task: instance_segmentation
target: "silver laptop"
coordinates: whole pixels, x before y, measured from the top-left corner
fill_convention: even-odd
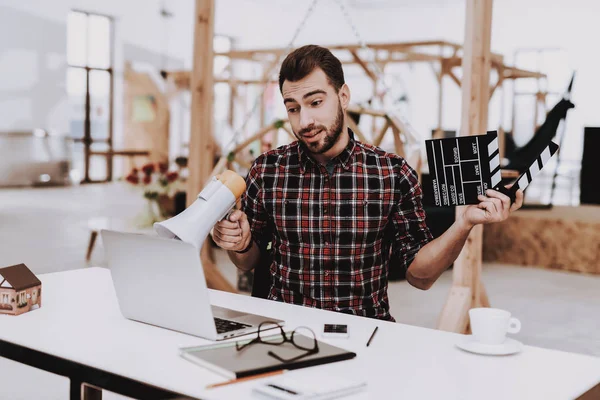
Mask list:
[[[102,230],[101,234],[119,305],[122,313],[126,318],[212,340],[221,340],[257,332],[259,323],[266,321],[273,321],[283,325],[283,321],[253,314],[245,313],[211,305],[198,249],[187,243],[177,240],[139,234]]]

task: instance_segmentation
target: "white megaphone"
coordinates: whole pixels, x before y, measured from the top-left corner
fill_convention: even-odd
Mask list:
[[[200,193],[194,203],[179,214],[165,221],[154,224],[154,229],[160,237],[179,239],[200,249],[213,226],[226,215],[246,189],[245,180],[235,172],[227,170],[221,174],[213,177]]]

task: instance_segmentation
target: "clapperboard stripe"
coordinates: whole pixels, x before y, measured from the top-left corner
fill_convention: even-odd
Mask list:
[[[502,192],[508,195],[514,202],[516,191],[519,190],[524,190],[530,184],[532,180],[540,171],[557,151],[559,146],[553,142],[550,142],[549,144],[525,172],[519,177],[514,185],[509,189],[505,189],[502,185],[494,186],[494,189]]]
[[[501,182],[501,177],[500,158],[499,151],[498,138],[496,137],[489,143],[488,148],[488,153],[491,157],[489,165],[490,165],[491,176],[490,177],[491,182],[491,186],[494,187]]]

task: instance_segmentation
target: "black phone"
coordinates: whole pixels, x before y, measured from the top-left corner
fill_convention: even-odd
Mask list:
[[[348,325],[344,324],[324,324],[323,333],[323,337],[327,337],[346,338],[349,336],[348,329]]]

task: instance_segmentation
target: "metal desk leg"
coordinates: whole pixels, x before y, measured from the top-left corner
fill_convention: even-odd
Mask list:
[[[70,400],[102,400],[102,390],[98,388],[80,382],[75,379],[71,378],[70,389]]]

